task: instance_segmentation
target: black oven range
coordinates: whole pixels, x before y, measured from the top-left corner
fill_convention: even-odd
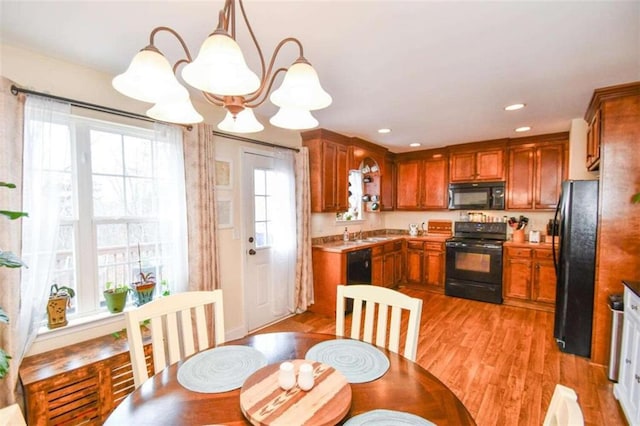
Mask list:
[[[446,265],[445,294],[451,296],[499,304],[502,304],[502,261],[503,243],[506,239],[507,223],[497,222],[455,222],[454,237],[446,241]]]

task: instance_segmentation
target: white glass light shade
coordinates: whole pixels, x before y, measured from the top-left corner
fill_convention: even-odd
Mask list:
[[[147,49],[143,49],[135,55],[126,71],[113,79],[112,84],[115,89],[126,96],[142,101],[153,103],[188,98],[188,91],[177,81],[170,64],[162,54],[155,50]]]
[[[263,130],[264,126],[256,119],[252,109],[250,108],[246,108],[238,113],[234,119],[233,115],[229,112],[227,112],[225,119],[217,125],[220,130],[235,133],[255,133]]]
[[[270,123],[275,126],[287,129],[298,130],[309,129],[318,126],[318,121],[311,115],[310,111],[300,109],[281,107],[277,113],[270,119]]]
[[[290,66],[286,73],[281,86],[270,95],[271,102],[278,106],[308,110],[315,110],[324,108],[328,106],[332,103],[332,98],[321,86],[316,72],[311,65],[305,62],[297,62]]]
[[[184,124],[190,124],[202,122],[203,118],[194,108],[189,98],[187,98],[177,101],[159,103],[155,105],[146,112],[148,116],[157,120],[173,123]]]
[[[194,61],[186,65],[182,71],[182,77],[190,85],[200,90],[219,95],[244,95],[256,91],[260,85],[260,78],[248,68],[238,44],[229,36],[225,34],[215,33],[205,40],[201,47],[198,55]]]

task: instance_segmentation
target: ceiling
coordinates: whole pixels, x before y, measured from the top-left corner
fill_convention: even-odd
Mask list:
[[[350,136],[356,136],[386,146],[394,153],[482,140],[569,131],[571,119],[583,117],[594,88],[640,80],[640,1],[455,2],[451,1],[276,1],[244,0],[248,17],[268,60],[277,42],[291,35],[302,40],[305,55],[318,72],[324,89],[334,97],[332,106],[313,113],[322,127]],[[115,75],[124,71],[133,55],[148,43],[150,31],[157,26],[170,26],[182,35],[194,57],[206,36],[215,28],[223,1],[24,1],[1,0],[1,35],[4,43],[33,50]],[[183,57],[177,42],[166,34],[156,38],[156,45],[172,63]],[[242,23],[238,21],[238,39],[251,69],[259,72],[259,63]],[[298,56],[293,46],[283,49],[276,65],[287,66]],[[270,117],[277,109],[267,102],[256,111],[259,116]],[[518,102],[526,103],[526,108],[513,112],[504,111],[504,106]],[[514,128],[526,125],[533,129],[525,134],[515,133]],[[391,134],[377,134],[377,128],[392,128]],[[408,148],[413,141],[423,144],[420,148]]]

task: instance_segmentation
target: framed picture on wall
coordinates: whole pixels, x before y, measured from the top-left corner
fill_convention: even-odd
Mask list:
[[[216,187],[220,189],[232,189],[232,164],[231,160],[225,159],[215,159],[215,169]]]

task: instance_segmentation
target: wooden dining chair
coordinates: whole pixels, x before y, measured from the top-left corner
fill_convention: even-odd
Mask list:
[[[137,388],[149,377],[145,357],[141,325],[148,321],[151,337],[154,370],[156,374],[168,366],[194,353],[211,347],[209,340],[209,333],[212,327],[214,331],[214,345],[223,344],[225,339],[222,290],[218,289],[211,291],[196,291],[179,293],[154,300],[135,309],[125,312],[128,341],[135,386]],[[206,306],[211,306],[213,310],[213,323],[208,325],[205,312]],[[197,338],[197,348],[194,343]],[[195,330],[192,323],[195,322]]]
[[[345,317],[346,299],[353,299],[353,308],[350,338],[362,340],[368,343],[373,343],[374,321],[377,317],[375,346],[385,347],[394,352],[399,353],[399,346],[401,331],[401,320],[403,310],[408,310],[409,316],[406,331],[405,347],[403,356],[415,362],[419,335],[422,304],[422,300],[412,297],[391,289],[370,285],[337,285],[336,325],[336,336],[345,336]],[[365,305],[364,327],[362,327],[362,317],[363,301]],[[391,320],[388,328],[389,309],[391,313]],[[389,334],[387,347],[387,330]]]
[[[26,422],[21,410],[18,404],[15,403],[0,409],[0,426],[26,426]]]
[[[554,391],[551,401],[544,419],[543,426],[580,426],[584,425],[584,418],[579,404],[577,400],[577,395],[574,390],[563,385],[557,384]]]

